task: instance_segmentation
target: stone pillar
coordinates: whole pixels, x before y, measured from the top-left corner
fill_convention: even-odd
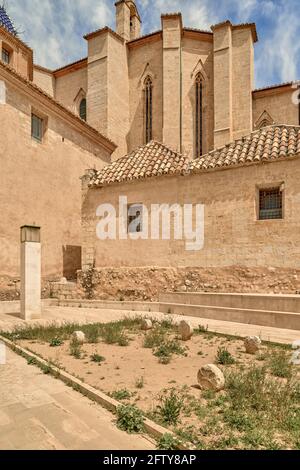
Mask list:
[[[37,319],[41,317],[41,254],[40,231],[40,227],[32,226],[23,226],[21,229],[21,319],[28,320]]]
[[[181,54],[182,24],[181,14],[162,15],[163,43],[163,142],[178,151],[181,151],[181,147],[182,139],[181,135],[182,129],[182,105]]]
[[[228,21],[212,27],[214,38],[214,113],[215,117],[214,130],[214,148],[220,147],[232,141],[233,135],[232,101],[232,24]]]
[[[214,113],[215,117],[214,138],[214,147],[217,148],[223,146],[252,132],[253,128],[252,93],[254,86],[254,44],[257,40],[257,36],[256,29],[254,24],[244,25],[232,25],[230,20],[212,27],[214,42]]]

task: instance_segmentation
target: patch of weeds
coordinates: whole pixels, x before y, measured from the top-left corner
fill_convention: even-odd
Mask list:
[[[292,366],[290,362],[290,358],[285,351],[280,350],[278,351],[272,351],[268,361],[268,365],[272,374],[277,377],[290,379],[292,376]]]
[[[194,330],[194,334],[198,334],[198,335],[207,333],[208,331],[208,326],[205,327],[204,325],[200,325],[195,329]]]
[[[29,357],[27,360],[27,364],[30,365],[36,365],[37,363],[35,358]]]
[[[168,433],[165,433],[157,442],[157,449],[160,450],[177,450],[180,444],[179,440],[173,435]]]
[[[143,389],[144,387],[144,377],[139,377],[141,378],[137,378],[135,382],[135,387],[138,389]]]
[[[238,430],[239,431],[247,431],[255,429],[256,425],[256,423],[254,419],[253,421],[249,415],[249,414],[229,409],[225,411],[224,416],[224,420],[230,427]]]
[[[223,433],[223,429],[221,425],[220,424],[219,417],[215,416],[210,416],[207,420],[204,425],[200,430],[201,434],[204,436],[219,435],[217,434],[222,435]]]
[[[127,432],[131,434],[134,433],[142,433],[144,430],[144,417],[142,412],[136,406],[132,405],[122,405],[117,408],[116,412],[117,416],[117,426],[122,430]]]
[[[165,340],[166,335],[166,331],[159,327],[156,327],[148,333],[145,337],[143,347],[148,349],[152,349],[160,346]]]
[[[237,449],[239,445],[239,439],[231,433],[228,434],[228,435],[221,438],[213,443],[212,448],[212,450],[220,450],[233,449]]]
[[[167,330],[172,330],[174,329],[174,325],[172,319],[165,319],[160,322],[160,324],[161,328]]]
[[[217,364],[226,365],[231,365],[235,363],[235,360],[229,351],[225,348],[219,348],[217,354],[216,358],[216,362]]]
[[[129,340],[128,336],[125,335],[125,333],[122,333],[119,338],[118,343],[118,345],[122,347],[126,347],[128,346],[130,341]]]
[[[51,346],[49,347],[58,347],[63,345],[63,340],[60,338],[56,336],[57,337],[54,337],[51,341],[49,345]]]
[[[216,394],[217,393],[213,390],[203,390],[202,393],[202,397],[206,400],[213,400],[215,398]]]
[[[122,390],[117,390],[111,393],[110,396],[116,400],[121,401],[130,399],[132,396],[131,392],[126,389],[120,389]]]
[[[166,424],[171,425],[175,425],[178,423],[180,415],[184,405],[182,397],[178,393],[175,389],[171,389],[168,393],[166,392],[159,397],[160,405],[158,405],[157,410],[162,420]]]
[[[196,354],[199,356],[204,356],[204,352],[202,351],[200,351]]]
[[[178,340],[165,340],[163,343],[154,350],[154,356],[158,357],[159,358],[159,362],[163,364],[169,364],[171,360],[173,354],[180,355],[185,355],[186,353],[186,348],[182,347],[179,342]]]
[[[101,363],[105,361],[106,360],[103,356],[96,354],[94,354],[90,356],[92,362],[99,363]]]
[[[43,374],[47,375],[51,373],[51,368],[50,364],[38,364],[38,365],[42,371],[43,373]]]
[[[82,353],[81,349],[81,345],[78,340],[75,337],[71,340],[69,349],[70,351],[70,355],[76,358],[76,359],[80,359],[81,357],[81,353]]]
[[[186,428],[178,428],[174,431],[176,434],[180,439],[181,440],[188,443],[192,443],[193,445],[197,446],[201,443],[200,442],[193,426],[190,426]]]
[[[129,342],[129,340],[124,330],[123,324],[119,322],[115,322],[117,323],[111,323],[103,326],[101,330],[100,334],[105,343],[110,345],[114,344],[118,344],[120,346],[128,346]]]
[[[263,362],[268,359],[269,355],[270,354],[266,351],[262,352],[258,354],[257,353],[256,360],[257,360],[261,362]]]
[[[96,325],[91,325],[90,327],[86,329],[85,333],[86,339],[89,344],[94,344],[98,343],[100,334],[99,331],[98,326]]]

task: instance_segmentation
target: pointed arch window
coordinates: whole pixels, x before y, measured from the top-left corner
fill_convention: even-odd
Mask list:
[[[151,77],[148,76],[145,80],[145,88],[144,86],[145,94],[145,143],[149,143],[152,139],[153,133],[152,127],[153,121],[153,112],[152,108],[153,104],[153,85]]]
[[[195,132],[196,136],[195,141],[195,148],[196,158],[203,155],[203,98],[204,82],[201,74],[199,73],[196,78],[195,85],[195,92],[196,96],[195,103]]]
[[[87,102],[86,98],[84,98],[80,101],[79,110],[79,114],[81,119],[85,121],[87,120]]]

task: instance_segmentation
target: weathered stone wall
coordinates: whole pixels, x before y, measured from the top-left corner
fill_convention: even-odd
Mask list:
[[[79,103],[76,99],[78,94],[81,90],[86,94],[88,89],[87,76],[87,67],[77,70],[73,71],[58,77],[55,80],[55,99],[60,102],[66,107],[79,114]]]
[[[195,39],[196,34],[192,32],[184,32],[182,43],[182,151],[192,157],[196,156],[195,139],[195,122],[196,100],[195,82],[197,74],[201,73],[204,83],[203,106],[203,152],[206,153],[214,148],[214,104],[213,85],[214,81],[213,72],[213,51],[212,36],[207,36],[203,35],[203,40]]]
[[[18,89],[5,79],[6,97],[6,104],[0,104],[0,121],[1,135],[6,137],[0,139],[0,202],[1,208],[0,231],[0,275],[13,279],[19,276],[20,242],[20,226],[28,224],[35,224],[41,226],[42,246],[42,276],[47,279],[53,276],[62,277],[65,271],[81,268],[72,262],[80,262],[81,238],[81,183],[80,179],[86,168],[96,167],[100,169],[109,159],[109,153],[100,143],[81,128],[77,128],[75,123],[63,117],[55,106],[46,107],[31,90]],[[42,144],[31,138],[31,110],[45,118],[45,132]]]
[[[47,71],[37,67],[34,67],[33,76],[33,82],[51,96],[55,98],[55,78],[52,72],[47,72]],[[62,101],[61,98],[60,101]]]
[[[6,49],[10,54],[10,61],[9,65],[16,70],[19,74],[28,79],[32,79],[32,52],[26,45],[6,31],[6,29],[0,26],[0,51],[2,51],[2,47]]]
[[[128,56],[130,100],[130,124],[129,133],[127,138],[128,144],[128,150],[131,151],[145,143],[145,123],[144,116],[145,112],[144,99],[144,80],[149,74],[153,81],[153,139],[162,142],[163,138],[162,130],[163,124],[163,105],[162,101],[163,79],[162,38],[159,36],[142,45],[130,45],[128,52]]]
[[[254,125],[260,117],[265,110],[269,113],[275,124],[299,125],[299,106],[294,104],[293,105],[292,97],[296,90],[291,87],[283,90],[279,88],[274,90],[266,90],[253,93],[253,121]]]
[[[201,268],[116,268],[112,269],[108,268],[97,269],[93,276],[93,289],[83,288],[82,275],[80,273],[77,287],[70,296],[70,291],[63,291],[63,298],[85,298],[103,300],[140,300],[157,301],[161,292],[202,292],[273,293],[294,294],[300,291],[300,269],[296,270],[269,268],[250,268],[233,266],[225,268],[213,268],[209,269]]]
[[[300,177],[300,159],[262,164],[228,170],[211,172],[183,177],[164,177],[88,190],[83,199],[83,227],[84,233],[83,254],[88,258],[83,260],[83,266],[94,263],[97,269],[118,268],[146,268],[154,266],[158,268],[187,269],[212,270],[212,277],[220,270],[226,273],[247,266],[251,278],[251,270],[274,268],[273,279],[277,283],[277,270],[286,270],[288,283],[300,265],[299,243],[300,223],[298,215],[300,210],[300,191],[298,182]],[[170,240],[99,240],[96,236],[97,219],[95,215],[99,204],[110,203],[118,210],[119,195],[127,196],[128,204],[143,203],[149,211],[151,204],[205,204],[204,247],[201,251],[187,251],[185,240],[174,240],[173,233]],[[258,220],[258,189],[277,185],[284,184],[284,218],[280,220]],[[262,290],[272,289],[261,276]],[[221,288],[227,288],[228,280],[224,278]],[[243,286],[238,282],[234,288],[238,290]],[[261,290],[251,280],[254,290]],[[129,274],[128,285],[133,282]],[[291,292],[298,286],[293,284]]]

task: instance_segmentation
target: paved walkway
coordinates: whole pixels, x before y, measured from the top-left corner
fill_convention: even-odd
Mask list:
[[[78,308],[50,307],[44,309],[42,320],[36,320],[29,322],[25,322],[12,315],[0,314],[0,330],[12,330],[17,326],[24,326],[32,324],[50,324],[54,322],[60,324],[67,322],[75,322],[81,324],[97,322],[107,322],[121,319],[125,316],[134,317],[138,315],[145,316],[149,316],[159,319],[166,318],[163,313],[153,313],[135,311],[109,310]],[[250,335],[260,336],[263,340],[281,343],[290,344],[294,341],[300,339],[300,331],[246,324],[237,323],[210,319],[191,317],[186,317],[174,315],[170,317],[176,322],[187,319],[196,327],[200,325],[208,326],[209,331],[214,332],[239,336],[244,337]]]
[[[43,374],[36,366],[29,366],[25,360],[7,349],[7,365],[0,365],[0,450],[123,450],[144,450],[153,449],[154,445],[146,437],[126,434],[116,428],[113,415],[88,399],[74,391],[58,380]]]

